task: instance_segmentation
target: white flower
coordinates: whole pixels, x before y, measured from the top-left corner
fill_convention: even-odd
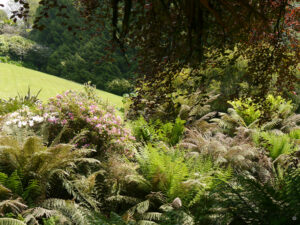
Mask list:
[[[7,120],[6,125],[8,125],[8,126],[12,124],[12,121],[8,121]]]
[[[18,119],[13,119],[12,121],[15,125],[19,120]]]
[[[27,125],[27,121],[23,121],[22,124],[24,126],[26,126]]]
[[[11,117],[16,117],[20,114],[17,112],[15,112],[11,114]]]
[[[31,127],[35,124],[34,123],[31,119],[29,122],[29,126]]]
[[[36,122],[40,123],[44,121],[44,118],[39,116],[36,116],[32,117],[32,120]]]
[[[18,123],[18,127],[21,128],[22,126],[22,122],[20,120]]]

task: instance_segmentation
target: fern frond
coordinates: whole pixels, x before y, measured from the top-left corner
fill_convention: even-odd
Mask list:
[[[162,217],[163,214],[158,212],[146,212],[148,213],[143,213],[141,216],[141,218],[142,220],[159,221]]]
[[[10,189],[7,188],[1,184],[0,185],[0,200],[8,198],[11,194],[12,193]]]
[[[139,220],[137,224],[140,225],[158,225],[158,224],[152,221],[143,220]]]
[[[0,202],[0,215],[4,216],[5,214],[11,212],[17,214],[21,213],[27,206],[21,202],[22,199],[20,198],[16,198],[18,199],[13,199],[5,200]]]
[[[112,202],[116,202],[130,204],[136,204],[140,202],[140,199],[132,197],[119,195],[114,195],[116,196],[111,196],[106,199],[108,201]]]
[[[89,221],[89,212],[72,201],[65,200],[59,199],[46,199],[42,204],[42,206],[46,208],[51,210],[55,210],[59,212],[73,224],[84,225],[90,224]]]
[[[25,223],[19,220],[11,218],[0,218],[0,225],[26,225]]]

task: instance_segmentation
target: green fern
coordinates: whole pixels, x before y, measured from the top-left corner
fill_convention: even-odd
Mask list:
[[[287,154],[291,153],[296,150],[293,140],[287,135],[285,134],[279,135],[269,132],[258,132],[253,134],[253,139],[256,144],[264,147],[269,151],[270,157],[274,160],[278,157],[283,154]]]
[[[292,130],[289,134],[289,136],[290,138],[300,140],[300,129],[294,129],[296,130]]]
[[[178,152],[180,151],[167,153],[168,149],[158,149],[149,145],[149,146],[136,156],[140,165],[142,172],[152,184],[153,190],[165,192],[171,199],[176,197],[180,193],[182,189],[181,184],[188,176],[188,166],[184,163],[185,159],[182,153]]]
[[[184,131],[184,127],[185,121],[178,118],[173,122],[170,122],[164,123],[160,120],[159,119],[155,120],[151,120],[148,122],[142,117],[140,117],[140,118],[132,123],[133,131],[133,133],[138,141],[143,141],[141,142],[149,143],[159,141],[163,141],[168,144],[172,146],[176,145],[178,143],[182,136]]]
[[[241,174],[235,177],[235,182],[231,183],[225,182],[224,185],[217,189],[215,194],[220,197],[219,199],[220,207],[224,207],[224,213],[231,214],[231,219],[232,223],[245,224],[297,224],[297,219],[300,215],[299,213],[300,199],[299,193],[300,177],[300,168],[283,171],[282,176],[275,172],[273,180],[267,183],[263,183],[252,176],[248,174]]]

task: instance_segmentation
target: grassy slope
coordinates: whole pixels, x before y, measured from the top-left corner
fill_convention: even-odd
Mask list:
[[[42,89],[42,90],[39,96],[40,100],[45,100],[58,94],[66,90],[82,90],[83,86],[79,84],[47,74],[25,68],[13,65],[0,63],[0,98],[15,97],[18,93],[22,94],[26,94],[29,86],[33,94],[37,93],[38,90]],[[118,107],[122,107],[122,98],[116,95],[103,91],[98,90],[98,94],[105,100],[109,102]]]

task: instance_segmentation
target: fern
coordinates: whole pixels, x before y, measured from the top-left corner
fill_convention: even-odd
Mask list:
[[[284,134],[280,135],[274,134],[270,132],[258,132],[254,135],[253,139],[256,144],[264,147],[269,150],[270,157],[274,160],[278,157],[283,154],[287,154],[291,153],[295,150],[295,146],[292,140],[289,136]]]
[[[299,217],[299,208],[300,204],[299,197],[300,172],[299,174],[299,168],[286,171],[281,175],[276,172],[273,180],[267,183],[262,183],[253,177],[246,174],[242,174],[236,177],[235,183],[225,183],[220,189],[216,190],[216,194],[221,196],[219,200],[221,205],[227,210],[224,212],[231,214],[232,218],[232,223],[247,224],[298,224],[294,219]]]
[[[7,213],[12,212],[10,213],[18,214],[22,212],[27,207],[26,205],[22,203],[22,199],[20,198],[16,198],[18,199],[11,199],[5,200],[0,202],[0,215],[3,216]]]
[[[289,137],[293,139],[298,139],[299,141],[300,137],[300,129],[294,129],[296,130],[292,130],[289,134]]]
[[[0,218],[0,225],[26,225],[25,223],[19,220],[10,218]]]
[[[185,121],[178,118],[173,122],[170,122],[164,123],[160,120],[159,119],[155,120],[151,120],[148,122],[142,117],[140,117],[140,118],[132,123],[133,131],[133,133],[137,140],[145,143],[149,143],[159,141],[163,141],[168,144],[172,146],[176,145],[178,143],[182,136],[184,131],[184,127]]]
[[[72,201],[70,201],[59,199],[46,199],[42,204],[42,206],[48,209],[55,210],[59,212],[58,216],[62,216],[67,220],[73,224],[84,225],[90,224],[89,221],[89,212]]]
[[[24,180],[24,184],[27,188],[24,193],[25,198],[33,197],[33,195],[37,195],[40,190],[42,196],[57,184],[52,182],[57,180],[57,178],[62,178],[61,182],[69,177],[76,172],[76,169],[84,164],[84,167],[100,165],[98,160],[86,157],[93,151],[86,149],[77,149],[75,152],[72,145],[65,144],[61,144],[48,148],[44,146],[41,139],[37,137],[30,137],[26,139],[24,143],[20,144],[15,141],[13,137],[3,136],[0,139],[0,167],[5,169],[5,171],[22,171],[22,180]],[[23,191],[20,179],[15,172],[10,179],[10,185],[14,185],[10,189],[22,196]],[[68,184],[74,188],[71,183],[63,182],[64,184]],[[62,176],[58,175],[60,174],[65,174]],[[40,181],[38,184],[36,180]],[[39,190],[37,190],[38,185],[39,186]]]
[[[29,179],[28,185],[25,189],[21,196],[28,204],[32,204],[37,197],[41,194],[40,186],[38,181],[34,179],[30,180]]]
[[[197,130],[188,130],[186,137],[182,142],[180,146],[187,149],[191,151],[188,155],[194,155],[194,157],[199,157],[200,154],[204,157],[209,157],[213,160],[215,164],[222,166],[226,166],[230,165],[235,172],[247,170],[250,171],[255,171],[261,178],[265,180],[270,179],[271,175],[269,171],[270,171],[271,167],[271,162],[268,157],[264,155],[263,151],[253,146],[252,140],[252,136],[253,130],[241,127],[237,129],[237,132],[234,138],[229,137],[221,133],[210,134],[208,133],[203,134]]]
[[[21,196],[23,192],[23,187],[21,179],[18,174],[17,171],[14,171],[7,179],[5,183],[8,188],[14,193],[19,194],[17,195]]]
[[[188,175],[188,170],[187,166],[184,162],[185,160],[182,154],[178,151],[173,153],[168,154],[166,149],[157,149],[149,145],[144,151],[137,155],[137,158],[141,168],[142,172],[152,184],[153,190],[157,190],[164,191],[171,198],[175,198],[181,190],[181,182],[183,182]]]

